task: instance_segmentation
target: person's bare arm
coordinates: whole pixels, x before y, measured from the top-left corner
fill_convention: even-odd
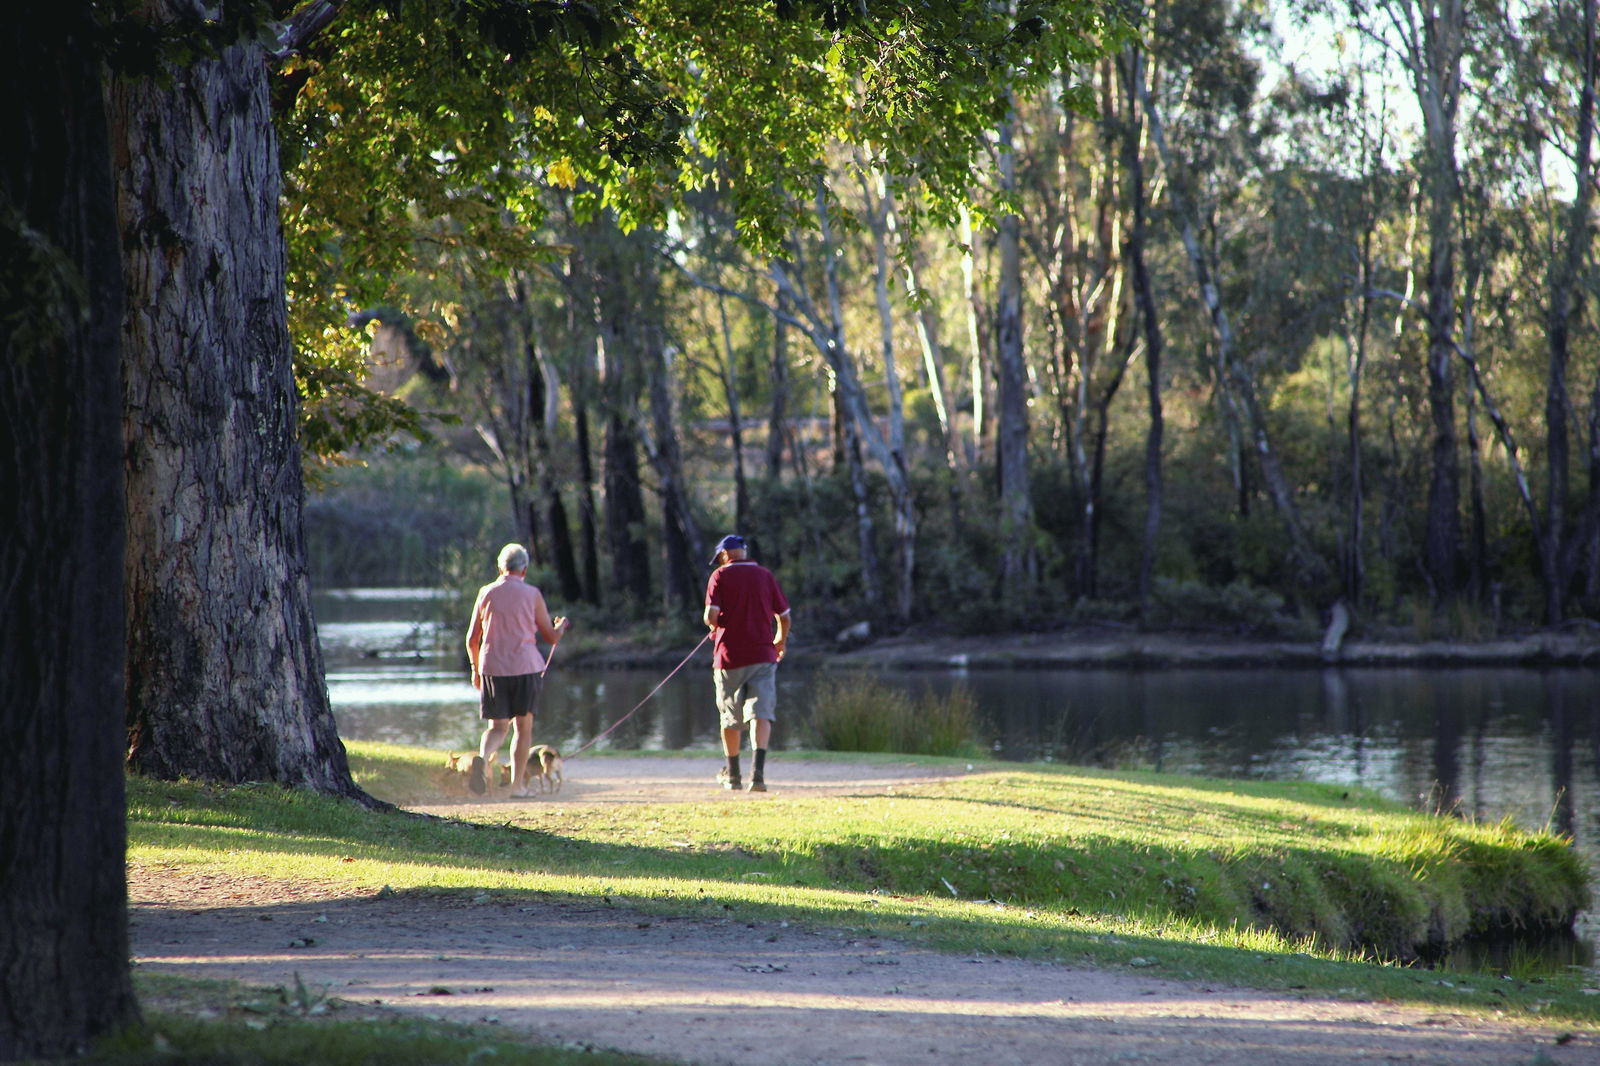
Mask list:
[[[703,620],[708,628],[713,629],[717,628],[720,614],[720,608],[708,604],[704,609],[703,616]]]
[[[791,619],[790,612],[786,611],[775,616],[777,627],[777,634],[774,641],[779,661],[783,660],[786,650],[786,645],[791,627]]]
[[[550,644],[555,644],[570,625],[570,619],[563,617],[552,618],[541,592],[538,599],[535,610],[535,623],[540,637]]]
[[[474,605],[471,620],[466,638],[466,649],[470,667],[472,682],[475,688],[481,688],[480,658],[483,635],[482,614],[481,610],[483,599],[481,594]]]

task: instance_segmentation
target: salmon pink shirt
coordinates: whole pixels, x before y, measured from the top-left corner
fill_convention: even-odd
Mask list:
[[[538,647],[537,609],[542,601],[542,595],[537,587],[529,585],[519,575],[502,575],[498,580],[481,588],[478,594],[466,640],[469,658],[475,658],[481,676],[506,677],[541,673],[545,666],[545,659]]]

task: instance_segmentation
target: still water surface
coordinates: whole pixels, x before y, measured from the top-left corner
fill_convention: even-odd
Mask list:
[[[1594,866],[1600,867],[1600,669],[1189,669],[1151,670],[991,670],[890,673],[883,680],[942,693],[960,685],[972,691],[988,741],[998,758],[1146,768],[1215,777],[1326,782],[1359,786],[1416,806],[1568,833]],[[463,751],[477,744],[476,698],[459,653],[435,651],[442,628],[428,593],[414,590],[344,590],[319,595],[317,607],[331,698],[342,736]],[[571,752],[605,730],[646,697],[666,671],[566,669],[558,657],[546,683],[535,739]],[[716,751],[718,733],[710,696],[709,655],[704,651],[602,744],[616,749]],[[780,672],[780,722],[772,748],[806,748],[814,673],[796,662]],[[458,627],[445,626],[447,647],[459,647]],[[1592,946],[1584,944],[1576,961],[1592,962]]]

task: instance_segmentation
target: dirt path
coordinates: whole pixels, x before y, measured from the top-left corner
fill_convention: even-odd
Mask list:
[[[1600,1065],[1600,1038],[1379,1004],[1348,1003],[1160,980],[1135,971],[1095,970],[1005,959],[948,956],[884,940],[765,923],[648,917],[619,908],[457,899],[348,898],[316,885],[186,877],[158,867],[129,870],[134,955],[140,968],[292,987],[295,977],[344,999],[466,1023],[487,1023],[559,1044],[620,1048],[702,1066],[834,1066],[1022,1066],[1154,1062],[1202,1066],[1263,1066],[1405,1062],[1457,1066]],[[564,805],[677,800],[762,803],[764,797],[708,791],[704,761],[606,758],[574,765],[558,801]],[[781,791],[812,794],[885,792],[930,773],[913,766],[785,761]]]

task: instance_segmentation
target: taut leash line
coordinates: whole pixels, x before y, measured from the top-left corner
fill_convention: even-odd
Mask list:
[[[605,730],[597,735],[570,755],[563,757],[567,759],[574,758],[611,733],[630,718],[679,672],[711,637],[712,633],[708,630],[706,634],[694,648],[633,708]]]

